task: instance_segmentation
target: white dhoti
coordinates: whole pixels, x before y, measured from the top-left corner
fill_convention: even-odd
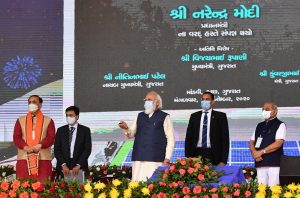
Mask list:
[[[133,161],[132,164],[132,181],[145,181],[152,176],[155,170],[160,166],[162,166],[163,163],[161,162],[156,162],[138,161]]]
[[[258,183],[261,184],[261,183],[271,187],[272,186],[279,184],[279,177],[280,167],[260,167],[258,168],[257,169],[257,175]]]

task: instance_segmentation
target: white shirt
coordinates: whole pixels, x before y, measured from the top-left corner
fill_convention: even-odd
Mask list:
[[[281,123],[278,129],[277,129],[275,138],[276,140],[280,139],[285,140],[286,136],[286,125],[283,123]],[[255,131],[254,131],[251,137],[251,140],[255,141]]]
[[[165,135],[167,139],[167,143],[165,159],[167,159],[171,160],[171,157],[174,149],[175,141],[174,134],[174,130],[172,122],[169,115],[167,115],[164,121],[164,124],[163,124]],[[129,132],[130,137],[134,137],[136,133],[137,125],[137,116],[129,127],[128,130],[128,134]],[[154,114],[152,113],[148,115],[150,117]]]
[[[203,124],[204,120],[205,112],[209,112],[207,114],[207,148],[210,148],[211,147],[210,138],[210,127],[211,119],[212,109],[210,109],[206,111],[202,110],[202,113],[200,123],[199,139],[198,142],[197,147],[202,147],[202,138],[203,128]]]
[[[77,123],[73,126],[69,125],[69,131],[71,127],[74,127],[75,128],[73,132],[72,139],[70,147],[70,158],[73,158],[73,156],[75,144],[77,133],[78,123]]]

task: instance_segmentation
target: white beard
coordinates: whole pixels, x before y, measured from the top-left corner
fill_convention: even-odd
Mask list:
[[[154,110],[152,109],[145,109],[144,113],[145,111],[145,115],[146,113],[148,115],[154,112]]]

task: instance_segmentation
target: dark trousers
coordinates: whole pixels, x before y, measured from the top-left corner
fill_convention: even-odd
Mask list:
[[[203,148],[197,147],[195,151],[195,155],[198,156],[202,156],[200,157],[205,158],[209,160],[213,165],[217,165],[217,164],[214,160],[214,158],[211,148]]]

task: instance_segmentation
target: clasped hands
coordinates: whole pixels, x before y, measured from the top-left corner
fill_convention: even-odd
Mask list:
[[[251,152],[253,159],[257,162],[259,162],[263,160],[262,155],[264,154],[263,150],[255,150]]]
[[[41,149],[42,145],[40,144],[38,144],[34,146],[29,147],[31,146],[25,146],[23,149],[28,153],[38,153]]]
[[[71,171],[65,163],[62,167],[62,171],[65,176],[70,176]],[[80,165],[79,164],[75,166],[72,170],[73,176],[77,176],[80,169]]]

